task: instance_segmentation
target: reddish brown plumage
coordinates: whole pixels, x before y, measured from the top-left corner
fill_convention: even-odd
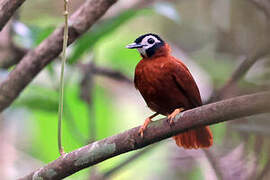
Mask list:
[[[150,109],[160,114],[167,116],[172,113],[175,109],[179,108],[190,109],[202,105],[200,93],[196,84],[191,74],[186,66],[182,62],[171,55],[169,45],[165,43],[162,47],[159,47],[151,57],[145,57],[140,61],[136,67],[134,80],[135,86],[140,92]],[[182,133],[174,137],[177,145],[186,148],[203,148],[211,146],[213,142],[212,134],[209,127],[202,127]]]

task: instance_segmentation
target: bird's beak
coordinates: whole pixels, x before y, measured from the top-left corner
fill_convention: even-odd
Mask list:
[[[145,45],[134,43],[132,43],[128,45],[127,44],[126,48],[131,49],[136,49],[134,48],[138,49],[136,48],[141,48]]]

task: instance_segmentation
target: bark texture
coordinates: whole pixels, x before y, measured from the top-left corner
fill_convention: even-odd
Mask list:
[[[60,179],[68,176],[84,168],[94,165],[112,157],[134,150],[138,149],[162,140],[170,137],[186,130],[200,126],[213,124],[246,116],[262,113],[270,112],[270,92],[264,92],[242,96],[206,105],[186,111],[177,115],[174,121],[175,125],[170,127],[166,119],[161,119],[150,124],[145,132],[143,140],[138,134],[139,126],[121,133],[93,143],[76,150],[67,154],[22,178],[22,180],[41,179]]]
[[[0,3],[0,31],[2,30],[5,25],[11,17],[15,12],[25,1],[26,0],[1,0]]]

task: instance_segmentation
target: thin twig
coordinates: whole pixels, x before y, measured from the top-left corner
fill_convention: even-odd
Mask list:
[[[64,154],[64,150],[62,146],[62,126],[63,108],[64,90],[64,71],[66,60],[66,53],[68,38],[68,0],[64,0],[64,22],[65,20],[63,39],[63,47],[61,69],[60,81],[59,96],[59,100],[58,119],[58,149],[61,156]]]
[[[133,128],[117,135],[98,141],[67,154],[63,156],[43,167],[20,179],[47,179],[58,179],[66,177],[82,169],[96,164],[112,157],[134,150],[138,149],[162,140],[196,127],[214,124],[246,116],[262,113],[270,112],[270,92],[263,92],[254,94],[237,97],[206,105],[204,105],[194,109],[188,110],[182,113],[178,114],[174,120],[174,126],[171,127],[167,122],[166,118],[151,123],[144,135],[143,140],[138,134],[139,127]]]
[[[74,115],[73,114],[71,108],[67,102],[66,98],[66,94],[65,96],[64,94],[63,99],[64,97],[63,102],[64,103],[63,106],[65,107],[65,111],[63,111],[63,115],[67,124],[67,128],[68,128],[70,133],[71,133],[73,138],[81,145],[89,144],[87,139],[80,131],[75,121]],[[52,88],[58,93],[59,93],[59,89],[55,83],[55,81],[54,81],[57,77],[55,72],[54,69],[52,74],[50,74],[50,80],[52,84]],[[67,77],[66,75],[65,87],[68,87],[70,82],[68,79],[72,76],[72,73],[69,73]]]
[[[93,72],[94,74],[103,76],[108,77],[112,79],[129,83],[133,83],[133,81],[128,77],[121,72],[119,71],[114,70],[109,68],[93,65]]]
[[[93,75],[103,76],[105,77],[119,81],[126,82],[132,84],[133,82],[133,80],[126,75],[120,71],[110,68],[102,66],[98,66],[93,62],[90,63],[92,64],[86,64],[78,63],[79,68],[83,70],[84,71],[91,71]],[[86,83],[85,81],[84,83]]]

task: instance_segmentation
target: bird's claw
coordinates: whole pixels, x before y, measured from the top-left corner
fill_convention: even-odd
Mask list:
[[[146,129],[148,125],[151,121],[152,116],[151,116],[147,118],[144,123],[140,128],[138,132],[138,134],[142,139],[144,135],[144,132]]]
[[[175,116],[174,117],[170,115],[169,115],[167,119],[167,121],[171,127],[172,126],[174,125],[174,121],[173,120]]]
[[[138,132],[138,135],[142,138],[143,138],[144,132],[146,128],[143,126],[141,126]]]
[[[168,114],[167,121],[171,127],[172,126],[174,125],[174,120],[175,116],[184,110],[183,108],[177,108],[179,109],[175,109],[169,116]]]
[[[66,154],[63,148],[61,147],[59,150],[60,155],[61,157],[66,155]]]

